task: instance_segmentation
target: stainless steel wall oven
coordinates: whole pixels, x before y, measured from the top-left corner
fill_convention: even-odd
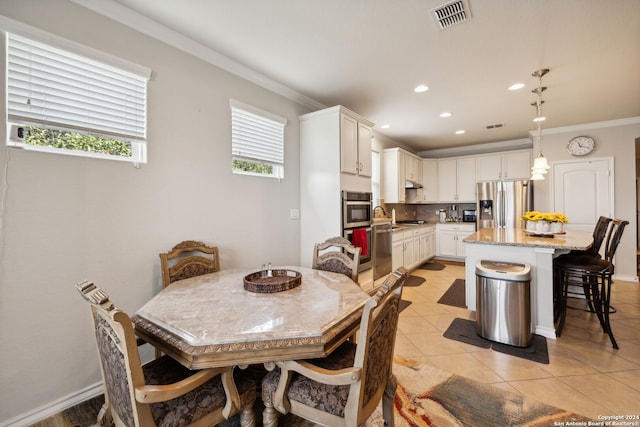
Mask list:
[[[370,269],[372,264],[373,243],[372,224],[373,220],[372,199],[372,193],[368,192],[354,192],[342,191],[342,220],[343,236],[353,243],[354,230],[364,229],[366,233],[366,251],[363,246],[360,257],[359,271]]]

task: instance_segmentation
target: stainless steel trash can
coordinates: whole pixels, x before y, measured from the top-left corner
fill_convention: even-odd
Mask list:
[[[533,336],[531,330],[530,265],[523,264],[481,260],[476,265],[476,331],[478,335],[489,340],[520,347],[527,347],[531,345]]]

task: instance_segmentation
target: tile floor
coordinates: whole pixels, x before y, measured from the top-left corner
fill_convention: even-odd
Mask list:
[[[546,403],[596,419],[602,415],[640,415],[640,284],[615,280],[613,287],[612,304],[618,311],[611,316],[612,330],[620,348],[614,351],[607,335],[603,333],[595,316],[583,311],[569,309],[562,337],[556,340],[547,339],[550,363],[542,364],[480,348],[444,338],[442,335],[455,317],[474,319],[475,312],[436,303],[456,278],[464,278],[464,265],[447,263],[442,271],[416,269],[412,274],[426,278],[426,283],[416,287],[404,287],[403,298],[413,303],[401,313],[396,344],[396,354],[470,378],[521,394]]]

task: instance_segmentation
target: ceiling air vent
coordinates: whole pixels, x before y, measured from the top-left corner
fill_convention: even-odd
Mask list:
[[[500,128],[504,126],[504,124],[502,123],[498,123],[496,124],[487,125],[486,128],[487,129],[491,129]]]
[[[435,8],[430,11],[432,16],[436,22],[440,29],[445,29],[457,24],[461,23],[471,18],[468,4],[466,0],[459,0],[455,1],[449,2],[439,7]]]

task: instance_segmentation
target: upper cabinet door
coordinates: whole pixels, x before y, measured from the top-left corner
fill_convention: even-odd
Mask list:
[[[358,154],[358,124],[356,120],[341,113],[340,118],[340,123],[341,171],[343,172],[357,175],[359,171]],[[369,164],[372,162],[369,159]]]
[[[476,169],[477,181],[487,181],[498,180],[502,178],[502,159],[501,155],[493,155],[489,156],[479,156],[476,160]]]
[[[372,177],[372,156],[371,151],[372,129],[362,123],[358,123],[358,131],[357,135],[358,145],[357,143],[359,175],[368,177]]]
[[[530,151],[519,151],[515,152],[502,154],[502,179],[507,179],[511,180],[516,179],[529,179],[531,175],[531,167],[532,163]]]

